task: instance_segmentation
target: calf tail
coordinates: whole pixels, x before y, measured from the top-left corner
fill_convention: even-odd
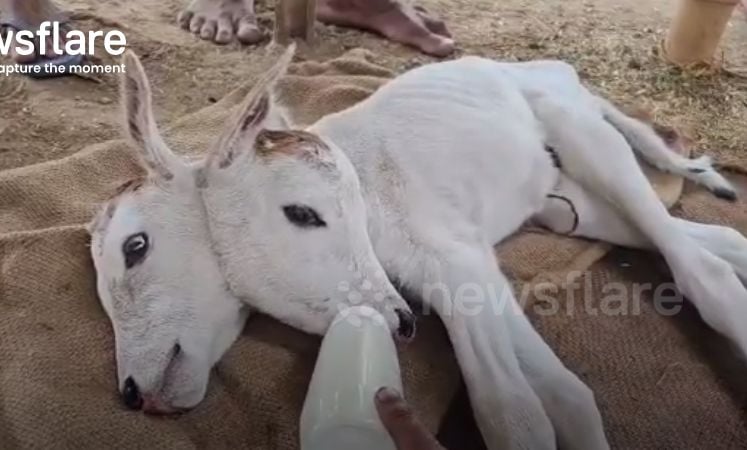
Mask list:
[[[661,171],[679,175],[705,187],[717,197],[731,201],[736,200],[737,194],[732,184],[713,168],[711,158],[707,156],[691,159],[672,151],[652,127],[623,113],[610,102],[598,96],[597,101],[602,111],[604,118],[623,135],[634,150],[638,154],[647,162]]]

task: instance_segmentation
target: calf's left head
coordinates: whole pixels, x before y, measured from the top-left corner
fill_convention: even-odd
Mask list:
[[[126,183],[99,212],[89,226],[92,257],[96,271],[99,299],[112,324],[115,337],[118,385],[127,407],[154,413],[165,413],[193,407],[204,398],[210,370],[239,334],[247,316],[245,308],[227,289],[211,246],[204,210],[194,176],[196,167],[171,151],[160,136],[153,116],[149,83],[141,65],[133,53],[124,56],[126,70],[121,83],[126,135],[137,152],[146,176]]]

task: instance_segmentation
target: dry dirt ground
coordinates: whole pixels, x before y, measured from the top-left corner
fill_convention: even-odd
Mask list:
[[[742,126],[747,106],[747,79],[733,74],[691,74],[669,67],[659,56],[659,48],[676,0],[581,1],[555,0],[420,0],[421,4],[445,18],[460,46],[457,55],[472,54],[511,60],[542,58],[562,58],[575,65],[590,84],[618,101],[651,107],[659,120],[687,128],[700,147],[744,167],[746,140]],[[242,69],[252,64],[264,47],[214,46],[178,29],[174,20],[185,0],[80,0],[60,3],[79,18],[77,25],[84,29],[121,28],[127,35],[128,43],[142,58],[155,86],[156,108],[161,121],[165,122],[203,107],[224,95],[242,80]],[[0,77],[0,170],[67,156],[87,145],[118,136],[117,76],[104,74],[97,82],[78,78],[33,81],[20,76]],[[363,47],[377,52],[383,65],[400,70],[432,60],[409,49],[365,33],[318,24],[319,47],[301,57],[319,59],[335,56],[352,47]],[[726,65],[735,71],[747,66],[747,22],[740,11],[734,17],[724,42]],[[274,0],[260,0],[257,13],[268,34],[272,26]]]

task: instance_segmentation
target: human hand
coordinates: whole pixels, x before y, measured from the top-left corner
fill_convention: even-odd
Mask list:
[[[385,387],[376,391],[375,402],[380,419],[392,438],[398,450],[445,450],[419,420],[399,392],[391,388]]]

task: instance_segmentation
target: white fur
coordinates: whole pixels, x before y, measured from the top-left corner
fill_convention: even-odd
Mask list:
[[[117,331],[119,375],[135,377],[143,389],[174,406],[192,406],[199,401],[192,392],[204,392],[208,370],[239,330],[243,320],[228,321],[240,302],[310,333],[323,333],[342,305],[358,302],[370,303],[386,315],[394,331],[400,326],[395,310],[408,308],[387,277],[393,278],[441,317],[452,341],[482,433],[490,449],[552,449],[559,443],[563,448],[608,449],[599,412],[590,389],[563,365],[525,317],[494,257],[493,247],[532,217],[552,228],[568,221],[568,212],[547,195],[562,193],[577,202],[581,220],[575,234],[622,244],[659,249],[671,266],[678,286],[694,302],[709,325],[732,339],[743,353],[747,350],[747,292],[737,277],[747,275],[747,240],[734,230],[672,219],[641,172],[629,142],[664,169],[684,174],[690,160],[666,156],[664,144],[644,125],[626,117],[582,86],[573,68],[561,62],[500,63],[473,57],[419,67],[389,82],[368,99],[340,113],[329,115],[305,130],[322,139],[325,149],[263,155],[254,150],[255,140],[272,116],[266,110],[274,81],[284,73],[292,48],[256,87],[206,160],[192,164],[176,160],[158,137],[148,109],[127,112],[154,145],[140,143],[153,183],[121,197],[113,217],[93,231],[93,254],[99,278],[99,293]],[[134,269],[123,270],[121,244],[126,235],[145,230],[153,236],[151,254]],[[189,375],[163,372],[162,349],[177,338],[185,356],[205,364]],[[290,203],[309,205],[318,211],[328,226],[304,230],[288,222],[281,208]],[[125,104],[150,105],[148,83],[134,55],[128,55],[128,75],[137,89],[125,92]],[[133,314],[125,315],[110,306],[113,282],[127,280]],[[718,174],[701,179],[709,188],[731,189]],[[545,145],[553,146],[562,163],[562,171],[555,167]],[[154,158],[147,153],[154,148],[168,156]],[[152,160],[167,166],[154,169]]]

